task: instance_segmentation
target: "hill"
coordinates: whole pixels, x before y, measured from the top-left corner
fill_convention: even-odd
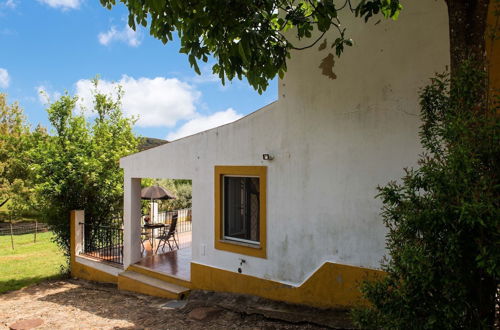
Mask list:
[[[142,137],[138,147],[139,151],[143,151],[149,149],[168,143],[168,142],[169,141],[160,139],[147,137]]]

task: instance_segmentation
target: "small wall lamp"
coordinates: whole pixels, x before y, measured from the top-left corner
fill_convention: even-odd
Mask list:
[[[274,159],[274,156],[271,154],[263,154],[263,160],[266,160],[270,161]]]

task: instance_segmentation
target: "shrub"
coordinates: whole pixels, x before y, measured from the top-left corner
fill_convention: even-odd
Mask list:
[[[494,326],[496,294],[500,276],[500,256],[499,167],[500,153],[498,92],[487,92],[486,75],[467,62],[450,81],[447,74],[438,75],[422,91],[420,97],[422,123],[420,136],[425,152],[421,155],[418,169],[408,169],[400,182],[392,182],[379,189],[383,205],[382,217],[388,230],[387,243],[390,258],[384,261],[383,268],[387,274],[384,278],[373,282],[365,282],[362,286],[363,295],[370,303],[369,307],[356,309],[353,314],[356,323],[364,328],[411,329],[426,329],[489,328]]]
[[[121,93],[119,89],[116,101],[110,96],[97,93],[97,80],[95,81],[94,110],[96,118],[90,123],[83,114],[78,114],[75,109],[77,98],[65,94],[47,108],[50,123],[54,128],[53,134],[37,140],[35,147],[30,151],[32,160],[32,171],[37,207],[56,235],[56,241],[69,256],[69,211],[76,209],[85,209],[86,223],[110,223],[114,217],[121,212],[123,203],[123,172],[119,167],[119,159],[137,150],[138,140],[131,131],[134,120],[123,117],[120,103]]]

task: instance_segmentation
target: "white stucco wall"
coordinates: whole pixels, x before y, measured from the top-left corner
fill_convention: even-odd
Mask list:
[[[418,91],[436,71],[442,71],[449,61],[448,25],[445,2],[432,0],[408,1],[398,22],[384,21],[377,25],[352,18],[347,28],[357,44],[347,49],[340,59],[336,58],[335,72],[338,79],[332,80],[321,74],[319,63],[328,53],[328,49],[321,52],[316,48],[293,53],[285,79],[279,82],[279,100],[239,121],[124,158],[120,163],[125,171],[125,181],[140,177],[193,179],[193,262],[234,271],[240,266],[240,258],[244,258],[243,273],[287,283],[299,284],[326,261],[376,268],[384,254],[385,230],[380,217],[380,202],[374,198],[377,186],[402,176],[404,167],[414,165],[420,150],[418,142]],[[267,200],[267,259],[254,258],[214,249],[214,165],[268,165]],[[273,153],[274,161],[262,161],[262,153]]]

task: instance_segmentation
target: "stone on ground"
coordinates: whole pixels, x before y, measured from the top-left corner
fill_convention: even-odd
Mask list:
[[[9,328],[12,330],[27,330],[35,328],[43,324],[43,320],[38,318],[39,319],[30,319],[20,320],[10,325]]]

